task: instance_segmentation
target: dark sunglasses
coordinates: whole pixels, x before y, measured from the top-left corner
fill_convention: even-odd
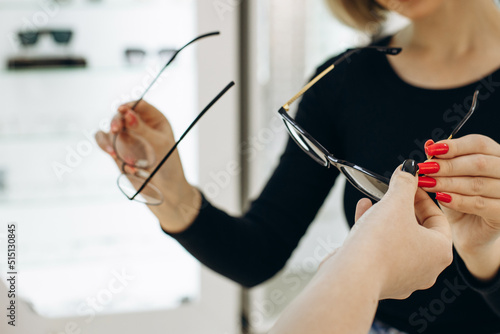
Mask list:
[[[376,201],[380,200],[388,190],[389,186],[389,179],[362,167],[356,165],[350,162],[338,159],[326,149],[312,136],[305,130],[288,114],[291,104],[295,101],[322,78],[342,62],[361,50],[373,50],[388,55],[397,55],[403,50],[400,48],[370,46],[362,48],[350,49],[340,58],[313,79],[298,93],[283,106],[280,108],[279,112],[290,135],[303,151],[309,155],[316,162],[325,167],[330,168],[332,165],[339,169],[340,171],[354,187],[367,196]],[[469,112],[461,123],[456,128],[450,137],[454,136],[470,117],[476,108],[478,92],[475,91],[473,103]]]
[[[36,31],[32,31],[18,32],[18,36],[20,41],[23,46],[29,46],[34,45],[39,41],[39,36],[45,34],[51,35],[55,42],[59,44],[68,44],[73,36],[73,31],[69,30],[40,30]]]

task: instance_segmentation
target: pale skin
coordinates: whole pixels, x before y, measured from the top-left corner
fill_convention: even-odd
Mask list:
[[[430,288],[434,283],[437,277],[452,261],[452,243],[450,227],[445,216],[426,193],[417,187],[417,178],[398,169],[392,177],[389,191],[381,201],[373,207],[368,199],[363,199],[358,203],[356,213],[356,223],[342,247],[324,261],[315,277],[305,289],[284,312],[270,333],[274,334],[331,333],[368,333],[380,299],[406,299],[414,290]]]

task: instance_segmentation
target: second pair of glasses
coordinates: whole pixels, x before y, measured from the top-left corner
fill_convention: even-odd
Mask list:
[[[117,183],[120,190],[128,199],[155,206],[163,203],[164,197],[161,191],[154,185],[150,182],[156,174],[174,152],[180,143],[189,132],[213,105],[231,88],[236,84],[231,82],[217,94],[199,114],[161,160],[157,163],[155,152],[151,144],[146,140],[123,127],[113,138],[113,146],[117,159],[122,162],[122,169],[123,173],[118,178]],[[182,50],[191,44],[201,39],[212,36],[219,35],[219,31],[202,35],[194,39],[179,49],[175,51],[170,59],[151,83],[140,98],[135,103],[132,108],[134,111],[145,95],[165,70]]]

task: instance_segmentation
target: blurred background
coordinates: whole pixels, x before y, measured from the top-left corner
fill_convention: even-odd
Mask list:
[[[156,219],[145,206],[127,201],[116,187],[116,180],[120,173],[114,164],[97,146],[93,137],[97,130],[108,130],[110,120],[119,105],[138,98],[174,51],[199,34],[220,30],[222,36],[206,39],[183,51],[145,98],[166,115],[178,136],[203,107],[232,79],[238,85],[217,104],[179,147],[188,180],[200,188],[212,202],[233,214],[241,213],[262,188],[277,162],[288,137],[275,111],[298,91],[321,63],[347,48],[368,43],[371,37],[348,29],[333,18],[322,0],[0,0],[0,89],[2,100],[0,121],[0,249],[5,249],[7,223],[16,223],[18,231],[18,322],[15,329],[0,321],[0,332],[5,333],[184,333],[266,333],[283,309],[310,279],[324,256],[342,243],[348,230],[339,204],[344,180],[339,180],[322,210],[283,271],[273,279],[251,290],[246,290],[203,267],[172,239],[162,232]],[[0,256],[0,305],[6,305],[6,256]],[[405,25],[404,20],[394,15],[380,34],[387,34]]]

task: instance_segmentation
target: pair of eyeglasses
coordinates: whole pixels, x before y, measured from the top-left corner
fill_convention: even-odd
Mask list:
[[[150,183],[152,179],[176,149],[180,143],[189,132],[205,114],[235,83],[231,82],[224,88],[217,95],[198,115],[168,152],[150,173],[148,170],[154,166],[156,159],[152,146],[143,138],[138,136],[124,128],[113,137],[113,146],[117,159],[122,162],[122,174],[118,177],[117,184],[122,193],[129,199],[149,205],[159,205],[163,203],[164,197],[160,190],[154,185]],[[173,61],[180,52],[189,45],[201,39],[212,36],[219,35],[219,31],[202,35],[194,39],[176,51],[145,91],[138,101],[136,101],[132,108],[134,110],[164,71]],[[127,167],[132,171],[134,172],[127,172]]]
[[[23,46],[31,46],[36,44],[39,40],[39,36],[44,34],[51,35],[54,41],[59,44],[68,44],[73,36],[73,31],[69,30],[40,30],[36,31],[32,31],[18,32],[18,36],[20,41]]]
[[[147,51],[142,49],[136,48],[129,48],[125,50],[125,57],[128,63],[134,65],[142,63],[145,60],[148,53]],[[157,53],[161,60],[163,61],[171,58],[173,54],[178,50],[175,49],[166,48],[158,51]]]
[[[312,136],[297,123],[288,113],[290,109],[290,105],[300,97],[315,84],[342,62],[361,50],[370,50],[379,52],[388,55],[397,55],[403,50],[400,48],[369,46],[369,47],[350,49],[341,57],[307,84],[304,88],[285,104],[280,108],[279,113],[290,135],[303,151],[309,155],[316,162],[325,167],[329,168],[333,165],[342,173],[353,186],[365,195],[376,201],[381,200],[389,188],[389,179],[367,169],[354,164],[350,162],[338,159],[325,148]],[[474,99],[470,110],[463,120],[455,129],[449,138],[453,137],[471,116],[476,107],[478,92],[477,90],[474,95]]]

